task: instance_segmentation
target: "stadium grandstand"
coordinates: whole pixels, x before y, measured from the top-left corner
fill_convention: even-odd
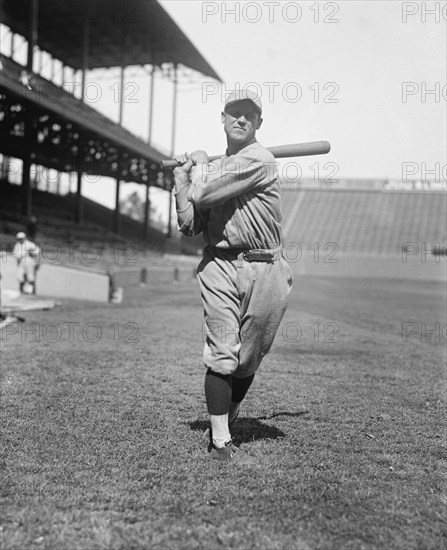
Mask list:
[[[148,269],[162,272],[167,269],[179,280],[183,271],[190,277],[203,243],[202,238],[185,239],[173,233],[169,221],[167,231],[155,226],[150,218],[149,188],[154,187],[172,193],[169,173],[160,172],[159,164],[168,154],[153,146],[152,123],[154,116],[155,77],[159,72],[171,81],[173,94],[171,154],[175,152],[176,94],[182,75],[192,76],[198,81],[205,77],[221,82],[220,77],[157,1],[146,0],[79,0],[59,2],[55,0],[1,0],[0,105],[1,168],[0,235],[3,250],[9,251],[18,231],[25,230],[32,215],[38,219],[38,240],[47,252],[48,269],[57,264],[103,272],[112,282],[112,288],[145,282]],[[445,189],[413,184],[404,188],[389,181],[356,179],[323,184],[310,181],[282,182],[284,224],[283,229],[287,257],[296,273],[440,279],[445,277],[446,209]],[[125,68],[145,67],[150,83],[147,141],[123,127],[123,91],[126,85]],[[88,71],[116,68],[120,71],[119,117],[116,123],[86,102],[85,93]],[[111,177],[115,186],[115,208],[111,210],[83,196],[83,181],[88,177]],[[120,212],[120,187],[127,182],[145,187],[144,220],[138,221]],[[100,262],[78,254],[74,265],[69,247],[75,243],[81,249],[93,242],[100,252]],[[122,246],[121,261],[138,253],[139,267],[116,262],[116,246]],[[56,188],[42,184],[40,175],[56,172]],[[62,194],[60,184],[62,175],[70,180],[69,193]],[[43,69],[44,54],[51,62],[50,77]],[[51,255],[45,243],[56,246]],[[80,86],[66,86],[69,81]]]
[[[447,199],[444,183],[414,181],[406,183],[371,179],[341,179],[334,182],[316,182],[310,179],[295,183],[282,182],[283,215],[284,219],[283,232],[286,249],[290,249],[289,262],[296,263],[298,272],[329,274],[329,266],[340,275],[375,276],[395,278],[410,278],[445,279],[446,272],[447,212]]]
[[[0,68],[1,238],[4,248],[9,249],[17,231],[25,229],[32,215],[38,218],[38,242],[102,242],[102,259],[113,258],[113,243],[131,243],[142,252],[166,253],[188,251],[188,242],[172,238],[170,222],[166,233],[153,226],[150,219],[149,187],[155,187],[171,193],[170,175],[160,172],[159,162],[168,157],[152,144],[156,76],[161,75],[172,83],[172,150],[175,142],[177,90],[183,74],[198,81],[203,78],[221,80],[219,76],[157,1],[83,0],[60,2],[53,0],[1,0],[1,39]],[[150,81],[148,140],[144,141],[123,127],[123,100],[126,83],[125,68],[136,66],[145,69]],[[92,107],[85,97],[88,71],[110,68],[120,69],[119,120],[115,122]],[[127,182],[139,184],[147,189],[143,221],[138,222],[120,213],[120,187]],[[115,209],[110,210],[83,197],[83,180],[91,176],[113,178],[115,186]],[[49,171],[58,173],[56,189],[49,190]],[[69,193],[61,194],[61,178],[69,176]],[[43,58],[51,64],[51,75],[45,74]],[[158,257],[151,254],[151,263]],[[72,182],[76,187],[72,193]]]
[[[434,243],[446,243],[446,229],[443,223],[447,216],[445,194],[439,191],[399,191],[387,190],[387,180],[383,180],[381,191],[376,180],[370,180],[371,188],[368,190],[353,186],[349,187],[339,182],[335,189],[315,189],[302,187],[298,192],[293,186],[282,185],[284,219],[284,235],[287,241],[297,240],[302,246],[309,246],[316,242],[324,243],[331,242],[339,243],[341,253],[381,256],[402,254],[402,243],[408,242],[429,243],[434,247]]]
[[[76,199],[72,217],[80,226],[83,221],[82,180],[84,175],[107,176],[116,179],[116,202],[112,223],[113,232],[119,234],[121,218],[119,210],[120,183],[127,181],[169,190],[170,182],[159,174],[159,162],[167,156],[151,145],[151,134],[154,103],[154,77],[157,70],[171,78],[174,92],[172,130],[174,144],[177,88],[182,69],[193,71],[197,78],[205,76],[221,81],[218,75],[159,4],[155,1],[79,0],[66,2],[30,0],[23,1],[1,0],[2,41],[0,90],[2,174],[5,180],[12,159],[20,159],[22,163],[21,174],[22,195],[20,213],[27,219],[33,210],[32,165],[76,175]],[[84,95],[87,71],[120,67],[120,90],[125,88],[125,67],[146,66],[151,82],[148,143],[141,140],[122,126],[123,93],[119,93],[119,122],[115,123],[86,103]],[[52,79],[42,77],[42,53],[52,57]],[[15,48],[19,42],[26,45],[26,64],[16,61]],[[54,73],[54,61],[58,61],[62,76],[58,80]],[[72,74],[72,89],[66,86],[66,74]],[[142,235],[146,235],[149,221],[146,217]],[[7,37],[9,41],[9,56],[4,53]],[[80,78],[80,86],[74,86],[75,78]]]

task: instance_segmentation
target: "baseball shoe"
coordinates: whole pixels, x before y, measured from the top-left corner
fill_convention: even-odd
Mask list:
[[[233,444],[232,439],[225,444],[224,448],[216,448],[213,444],[210,454],[211,458],[223,462],[233,462],[242,465],[255,465],[258,463],[254,458],[243,452]]]

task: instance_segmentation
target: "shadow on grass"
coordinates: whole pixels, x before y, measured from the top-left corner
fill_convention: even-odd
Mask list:
[[[307,414],[308,411],[300,411],[295,413],[287,412],[281,412],[267,416],[259,417],[240,418],[235,422],[231,431],[235,443],[238,444],[265,439],[276,439],[286,437],[286,434],[281,430],[275,427],[269,426],[259,420],[266,420],[278,416],[285,416],[298,417]],[[204,420],[197,420],[189,423],[191,430],[203,432],[209,427],[209,422]]]
[[[287,412],[285,411],[281,412],[273,413],[267,416],[257,417],[257,420],[267,420],[275,417],[282,416],[295,417],[299,417],[307,414],[310,412],[307,410],[301,410],[303,411],[293,412]]]

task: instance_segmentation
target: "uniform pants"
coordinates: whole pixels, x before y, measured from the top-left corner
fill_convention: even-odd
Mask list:
[[[205,247],[203,261],[198,266],[197,273],[204,309],[204,324],[203,328],[204,348],[203,358],[205,367],[224,375],[232,375],[238,378],[246,378],[256,372],[263,358],[269,351],[282,318],[286,309],[288,297],[292,286],[292,276],[290,268],[283,257],[271,262],[257,261],[249,262],[243,259],[242,254],[232,256],[213,247]]]
[[[35,283],[35,275],[37,268],[37,263],[33,260],[27,257],[25,261],[18,264],[17,274],[17,278],[20,283],[28,282],[29,283]]]

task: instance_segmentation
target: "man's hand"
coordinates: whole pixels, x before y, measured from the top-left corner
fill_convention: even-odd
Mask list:
[[[174,170],[174,176],[183,177],[189,173],[193,165],[193,162],[188,153],[183,153],[185,154],[180,154],[174,157],[174,160],[178,162],[181,166],[176,167]]]
[[[198,150],[191,153],[190,158],[192,161],[194,165],[207,164],[209,163],[209,158],[206,152],[202,150]]]

